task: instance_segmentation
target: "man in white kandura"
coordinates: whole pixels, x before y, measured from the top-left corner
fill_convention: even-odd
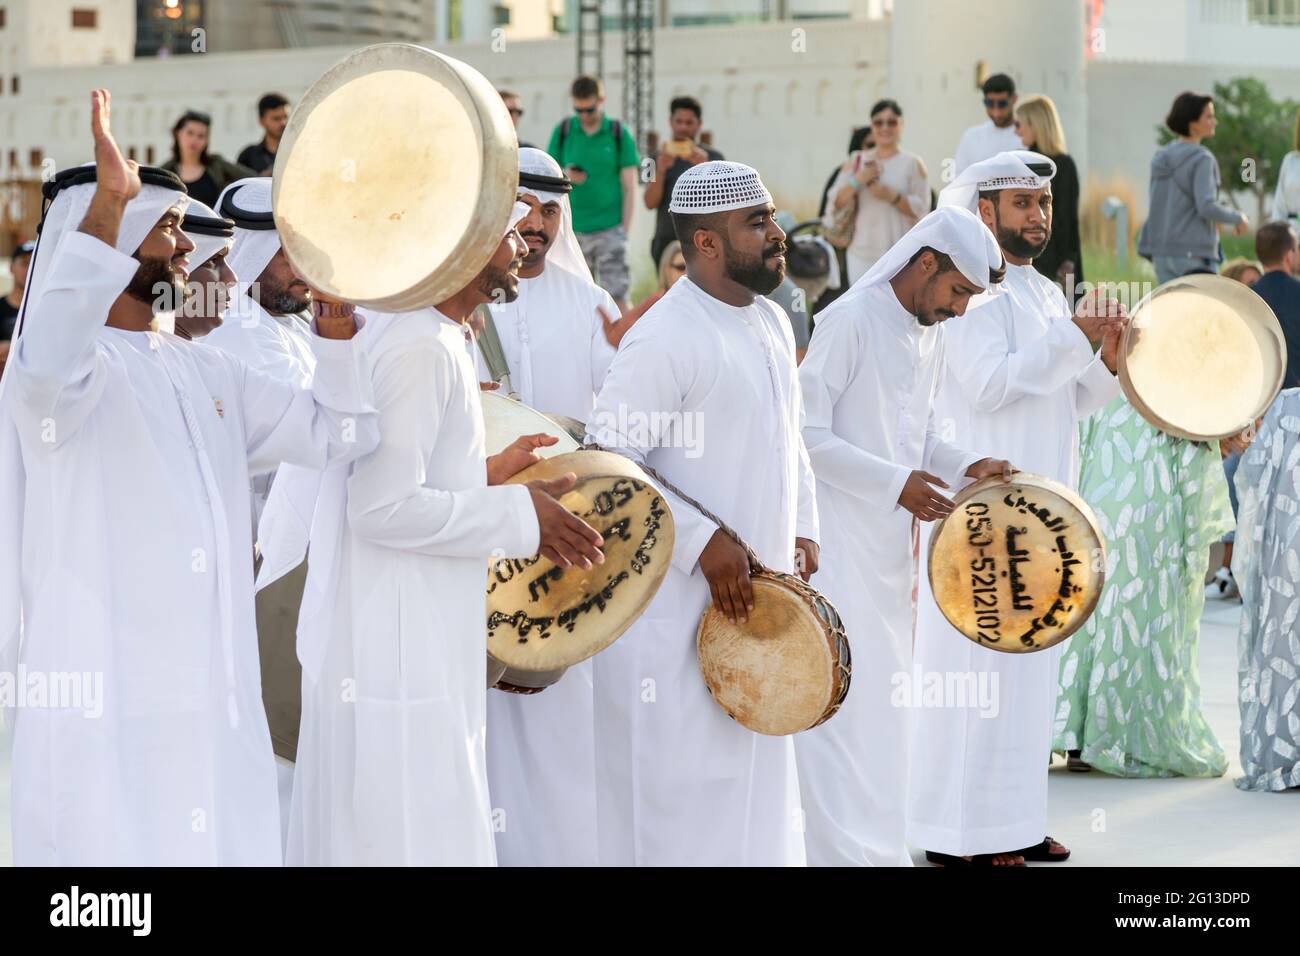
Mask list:
[[[615,351],[606,334],[607,319],[620,313],[610,295],[594,283],[573,231],[568,195],[571,186],[554,159],[540,149],[521,148],[518,198],[529,210],[517,227],[529,250],[519,270],[519,296],[513,301],[487,305],[509,370],[508,382],[523,403],[544,412],[557,413],[586,423]],[[502,814],[495,831],[499,864],[520,866],[593,865],[597,864],[592,663],[589,659],[568,669],[561,680],[541,694],[525,695],[496,691],[488,693],[488,775],[493,807]],[[496,377],[480,363],[482,377]]]
[[[465,324],[475,308],[499,295],[513,299],[525,247],[513,226],[527,209],[516,203],[514,218],[491,259],[469,285],[436,306],[405,313],[367,315],[381,442],[371,455],[324,475],[311,532],[311,558],[298,630],[298,650],[303,670],[303,705],[286,862],[301,865],[493,865],[496,859],[484,753],[486,712],[486,582],[489,556],[528,557],[540,552],[562,567],[603,561],[600,535],[554,500],[575,483],[572,474],[553,482],[493,487],[539,459],[532,449],[555,441],[548,436],[525,436],[500,454],[487,459],[477,376],[467,346]]]
[[[993,237],[974,214],[958,209],[942,209],[928,214],[819,318],[799,375],[807,408],[803,435],[815,470],[822,537],[822,569],[813,582],[840,610],[851,643],[854,667],[851,690],[835,718],[795,738],[810,865],[911,866],[905,841],[908,712],[894,700],[893,689],[910,674],[916,575],[915,523],[944,517],[953,504],[933,487],[954,487],[964,479],[1009,473],[1009,463],[967,452],[943,440],[931,405],[945,362],[949,318],[958,326],[971,298],[1002,278],[1002,256]]]
[[[236,223],[234,244],[226,263],[239,281],[220,325],[205,337],[207,344],[226,350],[251,366],[288,383],[309,388],[315,364],[310,345],[309,310],[312,300],[311,291],[290,263],[281,245],[272,213],[272,181],[268,176],[238,180],[225,188],[218,199],[217,211]],[[265,507],[275,474],[275,469],[252,477],[253,520],[257,523]]]
[[[1114,371],[1119,336],[1125,321],[1119,306],[1091,293],[1083,298],[1074,316],[1061,289],[1034,269],[1032,261],[1047,245],[1052,225],[1051,182],[1056,166],[1044,155],[1018,149],[972,165],[941,193],[940,207],[976,210],[998,242],[1009,267],[1001,286],[973,302],[966,319],[949,329],[948,364],[936,401],[936,416],[963,439],[1012,459],[1021,469],[1075,487],[1077,479],[1077,421],[1108,403],[1120,390]],[[1060,647],[1028,654],[1008,654],[977,645],[956,631],[937,608],[926,574],[921,576],[914,667],[920,677],[931,673],[973,675],[994,689],[996,706],[990,713],[979,707],[918,708],[914,711],[907,834],[910,843],[925,850],[931,862],[953,866],[1018,865],[1025,860],[1062,861],[1070,852],[1046,836],[1047,776]],[[1102,343],[1096,355],[1089,341]]]
[[[320,319],[311,343],[318,367],[311,392],[278,381],[213,348],[155,330],[171,322],[194,246],[179,228],[187,200],[178,177],[125,160],[109,133],[109,93],[97,89],[90,98],[96,165],[69,169],[45,187],[52,196],[26,290],[27,314],[0,389],[0,503],[6,523],[0,565],[0,648],[10,661],[21,631],[21,668],[29,674],[84,675],[80,701],[51,700],[17,709],[13,756],[13,842],[15,863],[50,865],[278,865],[281,858],[275,766],[260,695],[249,540],[248,474],[284,460],[319,469],[369,451],[379,439],[364,356],[352,316]]]
[[[737,163],[713,161],[694,166],[677,180],[670,207],[688,272],[625,334],[588,425],[588,439],[647,464],[731,525],[772,569],[793,572],[798,547],[806,573],[816,569],[818,535],[812,476],[800,434],[801,402],[790,325],[781,309],[764,297],[782,282],[784,271],[784,234],[774,221],[772,198],[753,169]],[[675,495],[668,494],[677,531],[672,566],[648,609],[620,640],[594,658],[599,850],[604,865],[799,865],[805,861],[791,738],[758,735],[729,718],[712,699],[701,676],[696,651],[697,625],[710,600],[731,620],[744,621],[752,606],[747,555],[735,541]]]

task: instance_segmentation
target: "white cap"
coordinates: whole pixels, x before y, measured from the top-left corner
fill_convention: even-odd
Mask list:
[[[1049,157],[1029,150],[1013,150],[999,153],[992,157],[967,167],[955,180],[941,191],[937,206],[960,206],[977,213],[979,193],[1010,188],[1041,189],[1049,185],[1056,172],[1056,165]]]
[[[693,166],[682,174],[674,187],[669,208],[669,212],[694,215],[720,212],[772,203],[772,197],[753,168],[744,164],[728,161],[709,161]]]

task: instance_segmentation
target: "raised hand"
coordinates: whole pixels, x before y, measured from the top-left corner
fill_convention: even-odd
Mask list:
[[[616,319],[612,318],[602,306],[596,306],[596,310],[601,317],[606,340],[617,350],[623,337],[642,314],[636,310],[631,310],[626,314]]]
[[[1090,342],[1096,344],[1102,340],[1108,328],[1117,324],[1122,327],[1129,320],[1122,302],[1108,296],[1104,289],[1098,288],[1090,291],[1081,297],[1076,307],[1073,320]]]
[[[604,563],[604,555],[600,549],[604,542],[602,536],[593,528],[562,506],[556,499],[575,485],[576,476],[571,473],[551,481],[536,481],[527,483],[539,524],[540,538],[539,553],[559,567],[566,568],[577,565],[585,570],[591,569],[594,563]]]
[[[125,202],[138,195],[141,188],[137,162],[125,158],[113,138],[110,127],[110,92],[105,89],[98,89],[91,92],[91,128],[94,141],[94,154],[96,166],[97,191]]]

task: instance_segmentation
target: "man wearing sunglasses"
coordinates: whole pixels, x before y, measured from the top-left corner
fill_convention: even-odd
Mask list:
[[[595,77],[579,76],[570,87],[575,115],[562,121],[554,128],[547,151],[558,161],[573,187],[570,197],[574,230],[588,265],[597,283],[609,293],[622,311],[626,312],[629,281],[626,259],[626,242],[637,194],[637,170],[640,161],[633,135],[618,121],[605,116],[603,83]]]
[[[509,114],[513,125],[517,130],[525,112],[519,95],[512,91],[503,89],[498,91]],[[520,140],[519,144],[520,148],[532,148],[532,144]]]
[[[982,85],[983,103],[988,118],[985,122],[969,128],[962,135],[956,150],[954,175],[959,174],[970,165],[990,158],[1002,152],[1018,150],[1023,147],[1014,125],[1014,110],[1017,100],[1014,81],[1008,75],[999,73],[988,77]]]

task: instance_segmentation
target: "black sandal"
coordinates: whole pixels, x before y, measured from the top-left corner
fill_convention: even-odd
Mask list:
[[[1067,751],[1066,770],[1073,772],[1090,772],[1092,768],[1091,764],[1087,763],[1081,757],[1081,750]]]
[[[1040,844],[1013,852],[1023,857],[1027,862],[1041,862],[1054,863],[1063,862],[1069,859],[1071,851],[1062,844],[1047,835]],[[1053,845],[1059,847],[1065,851],[1064,853],[1051,853]]]
[[[925,855],[928,862],[937,867],[968,868],[1012,868],[1026,865],[1024,863],[1000,864],[993,864],[994,857],[1001,855],[1019,855],[1015,853],[995,854],[977,854],[969,858],[930,851],[926,851]]]

